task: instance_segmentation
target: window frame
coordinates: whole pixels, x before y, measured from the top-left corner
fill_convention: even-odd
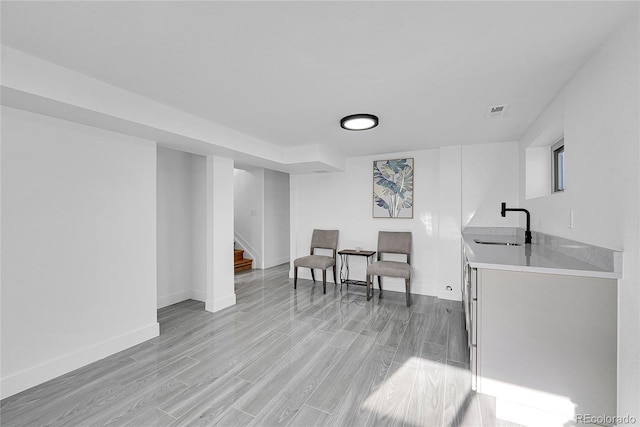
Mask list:
[[[552,194],[562,192],[565,190],[565,163],[564,156],[565,148],[564,137],[563,137],[551,146],[551,168]]]

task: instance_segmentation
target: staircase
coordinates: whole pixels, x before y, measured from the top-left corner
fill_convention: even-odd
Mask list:
[[[234,249],[234,272],[237,273],[243,271],[250,270],[252,269],[252,265],[253,259],[244,259],[244,250]]]

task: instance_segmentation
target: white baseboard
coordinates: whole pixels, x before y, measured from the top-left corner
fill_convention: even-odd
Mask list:
[[[462,301],[462,295],[460,292],[444,291],[440,291],[438,295],[438,298],[452,301]]]
[[[411,294],[441,297],[436,285],[432,284],[417,283],[413,282],[411,285]],[[404,279],[388,277],[383,279],[383,290],[405,293]],[[310,268],[299,268],[298,273],[298,278],[301,279],[311,280]],[[327,284],[333,284],[333,272],[328,270],[327,275]],[[321,270],[316,270],[315,276],[316,278],[316,282],[322,282],[322,274]],[[378,289],[377,279],[374,276],[374,281],[373,285],[375,291]],[[293,279],[294,274],[292,268],[289,272],[289,278]],[[338,269],[337,274],[338,285],[340,282],[340,273]],[[364,280],[364,277],[356,277],[355,280]],[[456,299],[454,298],[446,298],[449,299]]]
[[[157,301],[157,308],[159,309],[191,298],[192,293],[190,289],[179,291],[168,295],[158,296]]]
[[[287,263],[289,263],[290,260],[288,256],[287,257],[283,257],[275,260],[270,260],[269,262],[265,262],[265,264],[264,269],[268,268],[281,265]]]
[[[236,304],[236,295],[232,294],[229,296],[212,300],[207,300],[205,304],[205,308],[206,310],[214,313],[228,307],[232,306]]]
[[[159,336],[159,324],[156,322],[149,325],[122,335],[109,339],[88,347],[7,376],[0,380],[0,400],[8,397],[94,362],[153,338]]]
[[[207,298],[206,297],[206,291],[204,291],[192,290],[191,293],[190,299],[192,299],[198,301],[205,302]]]
[[[186,300],[192,299],[198,301],[206,301],[206,292],[191,289],[187,289],[167,295],[159,296],[157,300],[157,307],[158,309],[166,307]]]

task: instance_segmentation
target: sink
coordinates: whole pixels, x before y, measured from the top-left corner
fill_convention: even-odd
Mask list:
[[[522,246],[522,244],[518,243],[509,242],[493,241],[487,241],[475,240],[474,238],[475,243],[481,244],[494,245],[513,246]]]

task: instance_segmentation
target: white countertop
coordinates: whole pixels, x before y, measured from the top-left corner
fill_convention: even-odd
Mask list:
[[[479,268],[566,275],[615,279],[623,278],[621,272],[615,271],[609,271],[602,268],[569,256],[544,245],[535,243],[527,245],[524,244],[524,236],[504,235],[464,234],[463,239],[466,257],[471,267]],[[518,243],[522,246],[493,245],[476,243],[475,240]]]

